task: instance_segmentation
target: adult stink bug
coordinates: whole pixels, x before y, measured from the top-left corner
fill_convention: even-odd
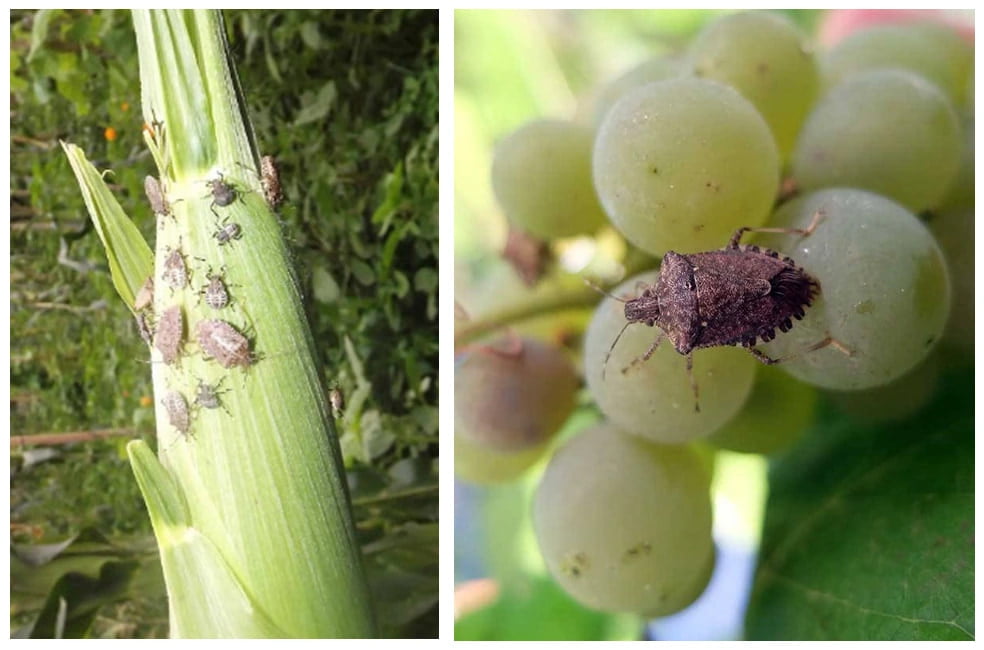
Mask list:
[[[170,423],[176,430],[182,434],[187,434],[190,427],[190,417],[187,403],[182,394],[176,391],[171,391],[164,396],[163,403]]]
[[[184,326],[183,317],[180,306],[174,305],[164,310],[158,321],[154,338],[154,346],[160,351],[163,361],[167,364],[172,364],[179,358],[184,336]]]
[[[823,213],[817,212],[806,229],[740,227],[723,250],[681,255],[670,250],[664,255],[656,284],[647,287],[637,298],[625,300],[624,314],[627,322],[612,344],[605,362],[625,328],[636,322],[657,327],[662,331],[647,351],[636,362],[649,360],[665,335],[686,359],[696,401],[697,387],[692,375],[692,350],[720,346],[743,346],[758,360],[767,364],[776,364],[793,358],[774,359],[753,347],[759,339],[765,343],[775,338],[777,329],[783,332],[790,330],[794,319],[802,319],[820,289],[820,283],[790,259],[774,251],[753,245],[740,245],[739,240],[745,232],[798,233],[805,237],[811,235]],[[848,350],[828,335],[799,354],[807,353],[831,345],[850,355]]]
[[[167,201],[160,183],[155,177],[149,175],[145,177],[144,185],[145,193],[155,215],[166,216],[171,214],[170,207]]]
[[[230,324],[224,321],[216,319],[207,319],[199,322],[196,327],[197,340],[201,348],[209,357],[213,358],[224,368],[239,366],[247,368],[257,360],[250,349],[250,340]]]

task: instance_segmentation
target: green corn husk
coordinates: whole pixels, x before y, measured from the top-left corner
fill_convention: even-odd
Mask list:
[[[147,137],[173,215],[159,216],[154,269],[148,248],[80,150],[64,145],[110,259],[114,282],[128,306],[150,272],[154,275],[153,321],[169,307],[180,306],[183,324],[182,349],[176,362],[167,365],[157,349],[150,349],[157,406],[158,457],[141,440],[127,448],[157,536],[169,596],[172,637],[371,637],[375,630],[368,589],[355,538],[342,461],[296,279],[276,216],[266,202],[257,172],[259,157],[229,57],[220,13],[213,11],[137,11],[133,13],[139,53],[144,117],[153,130]],[[226,369],[204,352],[195,335],[198,322],[221,318],[249,337],[253,364]],[[164,260],[174,249],[182,252],[191,283],[173,290],[162,279]],[[174,427],[162,401],[172,391],[180,392],[189,406],[190,424],[186,434]],[[216,311],[201,296],[209,275],[223,275],[232,304]],[[238,198],[228,206],[214,204],[207,181],[218,178],[236,188]],[[200,383],[218,386],[221,407],[212,409],[194,403]],[[223,244],[215,236],[222,224],[238,223],[242,236]]]

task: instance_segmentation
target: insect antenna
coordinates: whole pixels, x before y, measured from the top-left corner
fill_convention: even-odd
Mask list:
[[[621,329],[611,345],[607,353],[603,362],[602,374],[601,376],[603,382],[606,376],[607,364],[614,348],[620,338],[629,325],[634,324],[630,321],[627,321],[625,325]]]
[[[605,290],[596,284],[586,278],[582,278],[586,285],[602,295],[606,296],[620,302],[625,303],[629,302],[630,299],[617,296]]]

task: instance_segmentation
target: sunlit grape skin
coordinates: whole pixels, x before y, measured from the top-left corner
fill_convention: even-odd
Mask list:
[[[687,442],[709,434],[730,419],[741,407],[750,392],[757,362],[744,350],[732,347],[699,349],[693,352],[693,376],[700,390],[700,412],[695,411],[695,400],[686,367],[686,361],[665,338],[649,360],[636,362],[662,333],[659,329],[640,323],[630,324],[619,338],[619,333],[625,326],[624,303],[607,296],[597,307],[585,334],[584,370],[589,390],[602,412],[615,424],[628,433],[666,444]],[[636,297],[642,286],[655,283],[659,273],[649,272],[630,278],[611,291],[613,295],[627,299]]]
[[[752,104],[730,86],[696,78],[679,78],[647,84],[624,95],[607,114],[597,132],[593,157],[593,178],[601,202],[615,227],[633,244],[654,255],[662,256],[667,250],[698,251],[719,248],[738,227],[759,225],[766,220],[778,188],[779,167],[777,150],[768,125]]]
[[[935,207],[944,197],[957,173],[960,161],[961,135],[957,117],[949,102],[937,87],[918,75],[903,70],[885,69],[857,73],[849,77],[828,92],[813,109],[801,131],[791,163],[792,176],[801,189],[810,190],[828,187],[855,187],[879,193],[917,211]]]
[[[943,254],[927,228],[903,206],[876,194],[854,189],[830,189],[804,195],[780,207],[771,223],[781,227],[804,228],[818,211],[823,214],[814,233],[805,238],[799,235],[762,235],[757,242],[787,254],[821,283],[821,295],[799,323],[789,332],[759,347],[772,358],[797,357],[782,364],[782,369],[812,385],[839,390],[856,390],[883,385],[901,376],[923,359],[940,339],[949,311],[951,287]],[[833,346],[801,355],[804,349],[830,335],[853,353],[849,356]]]
[[[560,448],[552,457],[534,497],[532,514],[539,547],[552,575],[569,594],[588,607],[604,611],[641,613],[650,616],[668,615],[687,606],[701,594],[709,579],[714,560],[708,471],[696,452],[683,446],[660,446],[622,433],[611,425],[603,424],[584,431]]]
[[[819,91],[820,81],[818,67],[803,35],[793,23],[782,16],[767,11],[752,11],[725,15],[709,23],[696,38],[691,48],[695,73],[703,78],[716,80],[734,87],[760,111],[773,132],[782,159],[787,158],[792,150],[800,127]]]
[[[538,237],[547,239],[594,233],[606,220],[591,182],[591,154],[593,131],[587,126],[560,120],[537,120],[528,123],[502,138],[496,145],[492,165],[492,186],[497,200],[507,218],[521,229]]]

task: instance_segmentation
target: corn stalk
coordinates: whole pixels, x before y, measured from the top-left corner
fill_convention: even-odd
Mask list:
[[[79,148],[63,143],[107,253],[115,286],[133,312],[154,328],[151,356],[158,437],[157,455],[142,441],[132,441],[127,448],[159,545],[169,595],[172,637],[368,637],[375,633],[369,594],[354,533],[343,465],[296,279],[276,215],[264,196],[257,148],[225,40],[221,14],[214,11],[137,11],[132,12],[138,44],[146,138],[159,171],[162,194],[158,203],[156,251],[154,255]],[[221,306],[205,289],[217,277],[222,280],[230,304]],[[153,276],[153,303],[142,309],[141,290],[148,276]],[[188,281],[180,283],[179,260]]]

